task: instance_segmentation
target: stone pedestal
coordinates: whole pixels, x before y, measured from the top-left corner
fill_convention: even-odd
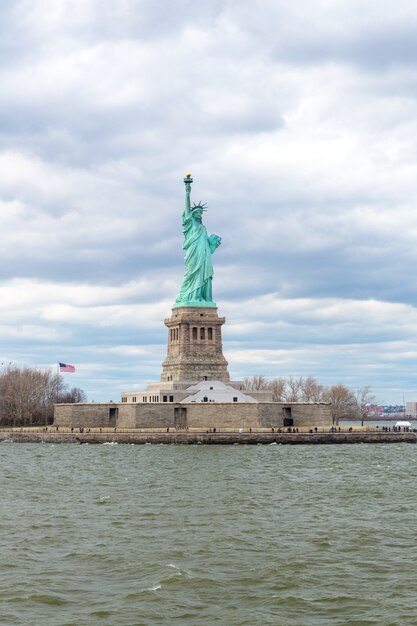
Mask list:
[[[217,308],[207,307],[181,307],[172,309],[172,316],[163,321],[168,328],[168,349],[167,356],[163,363],[163,369],[160,381],[166,382],[171,381],[189,381],[216,380],[229,382],[230,378],[227,368],[228,363],[223,355],[222,346],[221,328],[226,318],[217,316]]]

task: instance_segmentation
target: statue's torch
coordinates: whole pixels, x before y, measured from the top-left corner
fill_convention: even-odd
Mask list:
[[[191,172],[187,171],[187,172],[184,178],[184,182],[186,186],[186,190],[189,191],[191,188],[191,184],[193,181],[193,180]]]

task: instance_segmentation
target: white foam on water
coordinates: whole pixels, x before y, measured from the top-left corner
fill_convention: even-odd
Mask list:
[[[173,568],[175,571],[174,577],[175,576],[184,576],[184,571],[179,567],[172,563],[169,563],[168,566],[169,567]]]

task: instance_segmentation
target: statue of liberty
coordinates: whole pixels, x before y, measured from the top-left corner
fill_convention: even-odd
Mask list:
[[[183,243],[185,266],[184,275],[178,296],[175,301],[174,308],[189,306],[217,307],[212,298],[212,280],[214,272],[211,256],[221,242],[221,237],[212,234],[208,237],[206,229],[202,222],[202,215],[205,210],[205,205],[201,203],[191,206],[190,200],[191,184],[193,180],[189,171],[184,179],[186,196],[185,197],[185,208],[182,215],[182,226],[184,237]]]

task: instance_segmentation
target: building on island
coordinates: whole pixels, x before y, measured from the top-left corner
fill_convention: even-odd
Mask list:
[[[407,401],[406,404],[405,409],[405,413],[407,417],[411,417],[416,418],[417,416],[417,402],[413,401]],[[399,411],[398,414],[400,413]]]
[[[145,391],[123,391],[119,403],[85,403],[56,405],[54,423],[59,426],[80,427],[161,428],[217,430],[298,428],[303,429],[315,427],[326,428],[332,426],[330,405],[325,403],[275,403],[269,390],[245,391],[241,381],[230,381],[228,363],[223,354],[222,333],[225,317],[219,317],[212,293],[213,266],[211,257],[222,241],[218,235],[208,235],[202,220],[205,204],[191,204],[190,198],[192,178],[189,172],[185,178],[185,206],[182,216],[184,260],[184,276],[170,317],[164,320],[168,332],[167,355],[163,363],[160,381],[149,383]]]

